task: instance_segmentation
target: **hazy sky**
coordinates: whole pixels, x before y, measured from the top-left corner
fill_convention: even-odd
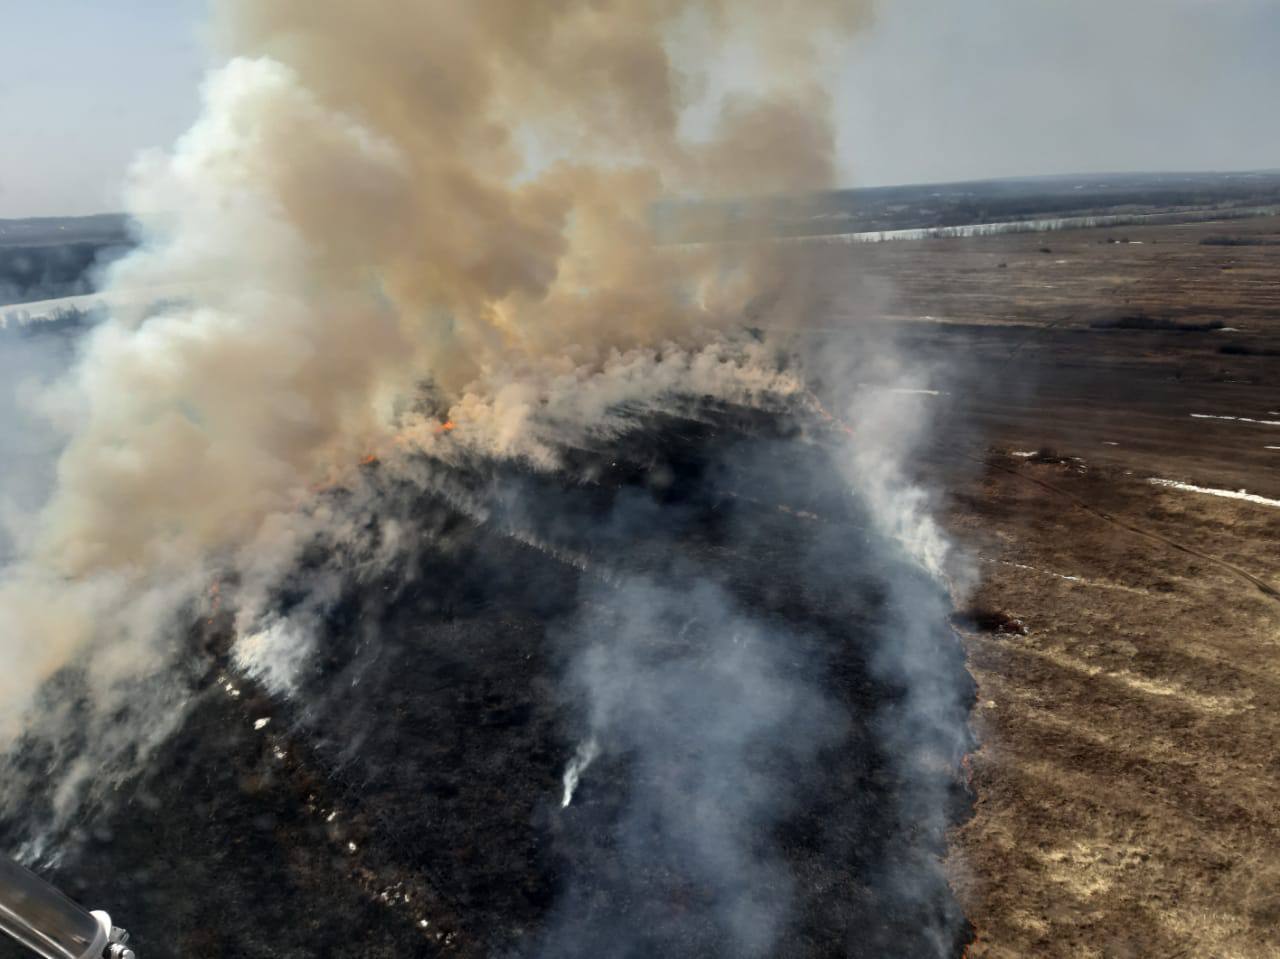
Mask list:
[[[0,212],[0,216],[56,215],[120,209],[119,185],[130,159],[141,148],[167,145],[190,124],[197,108],[197,89],[206,59],[197,33],[204,0],[0,0]]]
[[[843,154],[854,178],[862,183],[884,184],[1055,173],[1280,168],[1280,0],[882,0],[877,25],[851,50],[842,88]]]
[[[848,52],[839,92],[844,167],[852,184],[864,185],[1087,171],[1280,168],[1280,0],[880,0],[877,23]],[[0,216],[52,215],[117,210],[120,179],[137,149],[166,145],[189,124],[196,110],[197,86],[206,61],[198,29],[203,0],[0,0],[5,32],[0,44]]]

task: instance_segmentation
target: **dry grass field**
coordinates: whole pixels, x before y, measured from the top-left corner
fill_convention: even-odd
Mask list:
[[[975,560],[981,583],[972,599],[982,625],[963,631],[980,698],[972,721],[982,746],[971,759],[974,816],[953,835],[952,879],[977,934],[971,957],[1268,957],[1280,954],[1280,632],[1280,505],[1152,484],[1158,478],[1280,501],[1280,219],[891,244],[865,253],[866,270],[884,276],[895,291],[893,312],[919,329],[918,344],[959,367],[949,404],[954,424],[931,457],[931,468],[952,478],[948,523]]]
[[[1262,959],[1280,952],[1280,260],[1280,218],[802,248],[808,276],[849,277],[850,288],[805,335],[894,339],[902,355],[936,373],[913,403],[937,416],[919,466],[973,575],[955,621],[976,687],[968,809],[953,765],[901,763],[929,777],[902,780],[872,741],[873,720],[891,700],[850,638],[870,634],[872,585],[890,566],[860,551],[864,527],[816,446],[786,448],[787,469],[769,472],[780,445],[738,461],[718,456],[771,421],[753,411],[666,415],[601,449],[581,452],[571,481],[499,471],[479,474],[497,502],[546,504],[492,523],[476,522],[445,497],[385,488],[390,516],[423,533],[421,552],[375,581],[352,578],[326,623],[324,662],[295,704],[274,699],[226,660],[233,620],[225,610],[197,630],[193,711],[120,805],[74,836],[59,881],[81,901],[110,903],[154,956],[305,955],[323,941],[335,955],[610,955],[612,929],[640,929],[635,955],[709,955],[728,948],[696,907],[699,886],[677,879],[684,846],[635,870],[617,855],[612,824],[626,807],[630,759],[601,757],[565,812],[561,775],[582,734],[559,686],[572,645],[557,632],[598,575],[580,556],[617,571],[706,570],[730,584],[738,601],[830,640],[840,707],[854,718],[850,743],[820,763],[803,805],[780,834],[798,875],[793,929],[769,956],[918,956],[963,949],[969,959],[1196,957]],[[971,686],[938,589],[934,632],[920,659],[963,685],[940,729],[963,724]],[[959,812],[942,873],[943,837],[895,819],[900,796],[933,789]],[[535,946],[557,915],[584,921],[576,952]],[[571,877],[599,894],[590,909],[565,911],[558,905]],[[882,862],[925,881],[903,903]],[[342,551],[331,550],[320,578],[346,576]],[[658,917],[694,917],[666,939]],[[956,934],[930,937],[929,920]]]

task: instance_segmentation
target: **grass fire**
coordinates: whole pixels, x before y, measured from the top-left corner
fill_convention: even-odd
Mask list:
[[[1260,6],[1171,1],[1174,12],[895,0],[481,0],[202,0],[198,44],[176,44],[175,25],[197,29],[187,5],[111,14],[54,0],[13,19],[66,40],[66,82],[18,46],[14,74],[30,114],[9,138],[35,152],[50,124],[120,159],[117,214],[97,214],[75,176],[0,157],[0,216],[16,216],[39,183],[60,179],[79,216],[0,219],[0,959],[13,942],[49,959],[423,955],[505,959],[1274,955],[1280,852],[1268,783],[1280,680],[1266,655],[1277,624],[1275,436],[1280,176],[1269,172],[1060,175],[1062,168],[1136,170],[1177,157],[1204,171],[1236,129],[1261,159],[1280,142],[1226,99],[1205,47],[1239,51],[1237,76],[1280,77],[1257,39],[1276,33]],[[136,41],[155,32],[147,50],[92,72],[77,56],[80,33]],[[69,84],[107,105],[77,125],[57,102]],[[1168,137],[1160,124],[1194,105],[1214,130]],[[144,135],[120,117],[183,118]]]

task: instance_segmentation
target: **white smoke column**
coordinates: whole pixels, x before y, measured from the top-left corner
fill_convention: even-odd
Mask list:
[[[612,588],[595,587],[566,632],[587,638],[572,660],[571,681],[586,709],[592,743],[605,742],[622,757],[628,779],[625,807],[610,828],[612,853],[623,876],[659,876],[706,891],[702,907],[670,912],[663,895],[639,904],[622,895],[615,903],[628,918],[620,925],[609,909],[581,908],[582,896],[599,897],[599,888],[569,888],[559,921],[550,923],[540,956],[583,955],[582,944],[604,933],[620,954],[651,954],[646,937],[669,920],[664,933],[688,948],[689,940],[674,931],[688,920],[687,933],[713,928],[722,955],[773,956],[786,923],[795,878],[767,837],[793,801],[793,781],[772,775],[768,769],[804,769],[846,734],[848,719],[827,691],[793,666],[803,656],[797,635],[752,615],[719,587],[677,564],[668,583],[628,577]]]
[[[632,388],[656,395],[643,364],[661,370],[679,350],[699,349],[779,275],[762,249],[680,251],[654,247],[649,223],[653,201],[669,194],[751,195],[831,186],[835,140],[823,93],[829,40],[859,25],[863,3],[803,0],[781,17],[764,0],[637,0],[630,2],[503,0],[350,3],[346,0],[225,0],[214,8],[228,61],[207,79],[202,116],[171,152],[140,161],[127,199],[144,244],[111,271],[114,288],[184,290],[156,313],[121,311],[92,331],[76,372],[42,402],[66,438],[54,492],[15,560],[0,573],[0,637],[7,666],[0,681],[0,750],[25,733],[52,737],[67,769],[82,752],[76,782],[98,780],[126,757],[139,761],[179,715],[186,690],[171,668],[183,655],[182,636],[216,573],[252,568],[254,596],[299,542],[290,518],[367,453],[431,440],[444,414],[491,448],[528,453],[519,439],[563,385],[630,366]],[[30,711],[53,676],[92,675],[79,689],[92,711],[72,727],[54,695],[36,719]],[[749,52],[750,78],[739,85],[709,82],[709,71],[729,48]],[[21,806],[27,782],[15,773],[0,780],[0,805]],[[731,360],[705,369],[713,383],[740,380],[744,365]],[[58,807],[72,809],[79,789],[63,785]],[[239,626],[249,636],[262,629],[242,613]]]
[[[299,674],[306,659],[312,651],[310,637],[305,631],[299,635],[297,626],[289,620],[271,619],[255,632],[247,633],[239,636],[233,652],[234,663],[247,675],[259,682],[268,690],[278,695],[288,695],[295,692]]]
[[[857,332],[848,343],[829,343],[808,359],[814,372],[831,384],[833,410],[847,431],[833,457],[853,497],[864,504],[870,525],[909,559],[920,575],[894,575],[885,580],[892,617],[883,638],[873,648],[872,669],[884,680],[901,688],[904,696],[876,718],[887,755],[907,786],[899,798],[898,814],[904,829],[925,837],[937,848],[943,848],[950,823],[945,781],[936,775],[938,769],[956,769],[972,744],[965,724],[957,718],[967,715],[972,689],[956,675],[955,664],[939,654],[935,636],[947,621],[953,604],[974,586],[974,565],[951,541],[934,516],[934,495],[913,472],[923,443],[930,441],[933,424],[940,418],[941,370],[918,360],[893,332],[872,327]],[[927,881],[932,865],[911,856],[891,857],[883,880],[905,901],[923,906],[934,901],[936,890]],[[920,931],[934,942],[938,956],[954,950],[954,929],[944,920]]]
[[[561,808],[567,808],[571,803],[582,775],[598,756],[600,751],[597,739],[593,735],[579,745],[563,776],[563,792]]]
[[[966,557],[956,555],[949,537],[934,518],[934,495],[911,471],[925,443],[937,441],[933,430],[942,413],[949,381],[955,377],[955,360],[943,365],[917,356],[896,327],[854,321],[842,334],[808,340],[801,348],[811,380],[824,384],[824,399],[840,428],[841,443],[834,458],[852,493],[867,505],[870,519],[879,533],[898,545],[924,572],[959,595],[971,585],[971,572]],[[849,299],[863,318],[870,318],[869,308],[892,313],[891,299],[872,303],[886,293],[861,288]]]
[[[946,583],[952,571],[949,564],[952,545],[933,517],[929,492],[906,474],[916,446],[925,436],[931,418],[926,405],[933,402],[925,392],[906,392],[920,387],[898,387],[890,389],[867,389],[859,391],[844,407],[842,420],[850,426],[853,435],[838,459],[853,489],[868,503],[871,518],[882,534],[899,545],[924,571]]]

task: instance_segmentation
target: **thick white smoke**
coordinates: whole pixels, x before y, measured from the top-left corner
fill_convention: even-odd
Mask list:
[[[206,80],[203,114],[171,151],[140,160],[127,200],[144,242],[111,272],[114,287],[181,289],[182,295],[152,309],[118,313],[92,330],[74,372],[41,400],[66,442],[49,502],[26,526],[18,554],[0,572],[0,750],[29,734],[47,737],[68,776],[56,795],[58,810],[72,809],[87,781],[103,782],[168,732],[186,693],[173,665],[181,661],[189,623],[213,608],[209,585],[224,576],[219,608],[234,607],[250,646],[279,635],[261,604],[267,585],[329,514],[312,505],[315,489],[340,480],[366,455],[477,450],[553,463],[556,437],[609,424],[617,403],[653,401],[673,389],[749,399],[797,388],[760,347],[732,347],[715,337],[779,277],[773,256],[750,244],[682,250],[654,245],[652,203],[666,195],[736,196],[830,186],[834,137],[823,92],[825,44],[862,20],[862,3],[804,0],[782,15],[761,0],[493,0],[348,3],[344,0],[224,0],[215,10],[227,62]],[[0,778],[0,798],[11,807],[23,799],[24,776]],[[716,71],[729,54],[752,67],[744,77]],[[67,713],[69,690],[84,698],[88,712]]]

